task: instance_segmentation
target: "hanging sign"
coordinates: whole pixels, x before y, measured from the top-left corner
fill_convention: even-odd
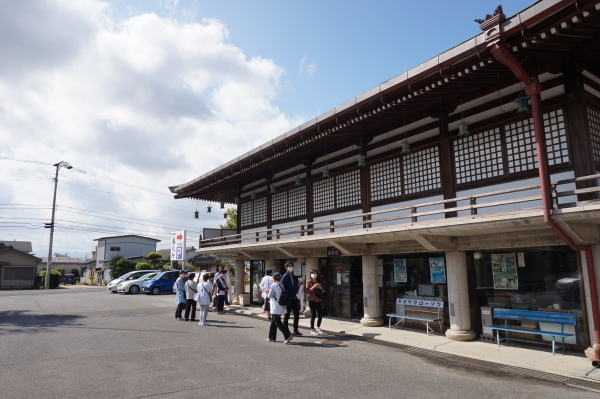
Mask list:
[[[176,231],[171,233],[171,261],[185,261],[186,230],[182,230],[180,231]]]
[[[216,259],[229,260],[236,260],[238,259],[238,255],[234,254],[215,254]]]

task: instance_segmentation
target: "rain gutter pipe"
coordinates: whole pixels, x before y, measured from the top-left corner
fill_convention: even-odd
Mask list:
[[[548,169],[545,148],[544,133],[541,115],[541,104],[540,95],[542,86],[526,72],[520,63],[507,49],[507,45],[501,42],[497,42],[491,46],[491,54],[496,60],[509,68],[517,78],[525,84],[525,93],[530,97],[536,142],[536,150],[541,192],[544,221],[550,227],[574,250],[585,252],[589,284],[589,292],[591,299],[592,320],[594,333],[594,359],[591,364],[595,367],[600,367],[600,314],[598,302],[598,290],[593,255],[591,246],[576,244],[555,222],[552,218],[551,209],[552,209]]]

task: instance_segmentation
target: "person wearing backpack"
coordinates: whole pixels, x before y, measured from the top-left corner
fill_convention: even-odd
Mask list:
[[[189,273],[187,281],[185,283],[185,293],[186,297],[185,314],[185,321],[196,321],[196,301],[193,296],[197,293],[197,284],[194,280],[195,274],[193,273]],[[191,319],[190,316],[190,311],[191,313]]]
[[[174,285],[174,290],[176,294],[176,298],[175,296],[177,306],[175,314],[175,319],[179,321],[183,321],[182,313],[185,306],[185,291],[184,280],[187,275],[187,272],[183,270],[179,272],[179,277],[176,281]]]
[[[203,281],[198,284],[198,291],[195,296],[195,300],[197,301],[200,306],[200,320],[199,325],[204,326],[211,325],[206,321],[209,310],[209,306],[211,302],[211,296],[212,284],[209,280],[210,275],[206,272],[202,277]]]
[[[311,313],[311,335],[322,335],[323,333],[320,328],[322,317],[322,303],[325,291],[323,290],[321,279],[317,270],[313,269],[310,273],[310,280],[306,284],[306,291],[308,295],[309,305]],[[318,314],[317,328],[314,327],[315,318]]]
[[[286,307],[287,311],[284,318],[284,326],[289,329],[289,321],[290,315],[293,311],[293,336],[299,336],[303,335],[298,330],[300,311],[300,302],[297,295],[298,291],[298,277],[293,274],[294,267],[292,262],[287,262],[285,265],[287,272],[281,277],[281,283],[285,289],[288,295]]]
[[[281,315],[286,312],[287,295],[285,289],[281,283],[281,277],[280,273],[273,273],[273,283],[268,293],[268,297],[270,301],[271,321],[267,342],[276,342],[277,330],[279,329],[284,336],[284,344],[287,344],[294,338],[287,327],[281,322]]]

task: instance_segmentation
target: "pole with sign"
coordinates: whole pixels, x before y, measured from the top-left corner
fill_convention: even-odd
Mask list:
[[[171,269],[173,266],[173,261],[181,261],[182,269],[185,263],[186,245],[186,233],[185,229],[180,231],[176,231],[171,233],[171,257],[170,255],[171,263]]]

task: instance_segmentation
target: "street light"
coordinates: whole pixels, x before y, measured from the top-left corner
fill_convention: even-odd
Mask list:
[[[58,173],[61,168],[72,169],[72,166],[66,162],[62,161],[52,166],[56,166],[56,172],[54,180],[55,184],[54,189],[51,224],[45,224],[45,227],[50,229],[49,251],[47,265],[45,283],[45,288],[50,290],[50,285],[52,257],[53,236],[54,230],[55,218],[56,202],[56,198],[58,178]]]

